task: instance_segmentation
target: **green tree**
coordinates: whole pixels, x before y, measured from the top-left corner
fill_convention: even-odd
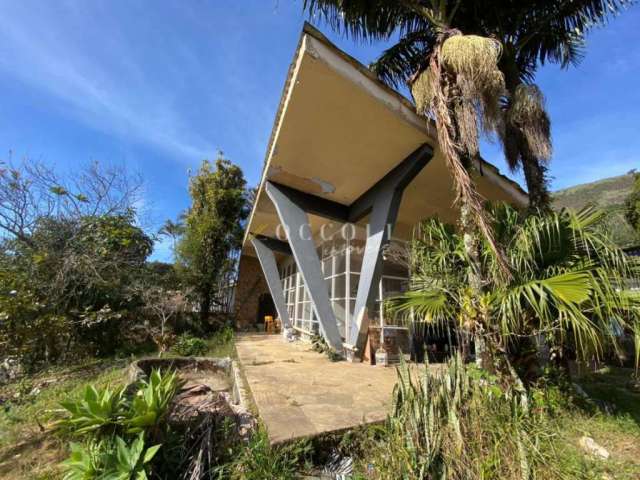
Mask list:
[[[628,222],[639,236],[640,234],[640,173],[634,173],[634,182],[632,190],[625,202],[626,211],[625,212],[625,216]]]
[[[92,164],[70,176],[61,176],[42,164],[26,160],[18,165],[0,164],[0,328],[0,353],[19,355],[30,364],[53,361],[71,352],[99,354],[109,352],[116,348],[124,332],[123,323],[136,317],[132,314],[141,301],[131,294],[130,286],[144,271],[145,262],[152,249],[152,241],[138,225],[134,204],[141,183],[121,169]]]
[[[371,67],[381,80],[393,86],[415,82],[425,70],[435,74],[432,64],[447,37],[462,34],[497,39],[500,45],[499,68],[503,76],[505,90],[501,103],[503,113],[498,130],[503,143],[506,159],[512,169],[522,168],[527,184],[532,210],[547,209],[549,205],[546,171],[551,152],[550,123],[541,92],[533,83],[538,66],[547,62],[559,63],[564,67],[577,64],[582,59],[585,33],[620,11],[629,3],[623,0],[578,0],[574,1],[526,0],[487,1],[483,0],[305,0],[304,5],[311,18],[325,21],[336,30],[365,41],[392,40],[396,43],[382,53]],[[453,121],[452,129],[462,118],[464,131],[476,132],[469,120],[471,108],[464,104],[474,102],[474,92],[462,88],[467,81],[453,82],[444,77],[459,103],[449,115]],[[477,71],[471,71],[471,59],[466,57],[466,74],[477,78]],[[471,135],[472,155],[476,152],[475,135]],[[423,78],[423,83],[431,91],[431,79]],[[490,113],[495,106],[492,99],[485,114]],[[437,112],[432,109],[431,114],[439,125]],[[468,55],[480,53],[467,49]],[[420,108],[421,98],[415,98]]]
[[[6,347],[18,354],[27,354],[34,362],[55,360],[72,347],[80,347],[98,354],[111,352],[117,345],[123,322],[131,318],[131,313],[141,302],[131,295],[130,286],[144,271],[145,260],[151,252],[152,241],[141,229],[133,224],[133,216],[129,215],[83,217],[73,220],[43,218],[33,227],[27,243],[16,239],[4,243],[4,261],[0,263],[0,313],[7,320],[0,325],[0,337],[7,340]],[[59,330],[51,336],[51,328]]]
[[[220,155],[214,164],[205,160],[197,173],[190,180],[189,190],[191,198],[191,206],[185,216],[185,231],[177,246],[177,260],[186,281],[198,298],[201,321],[205,323],[218,293],[229,271],[236,269],[234,252],[240,247],[243,233],[243,223],[249,214],[245,188],[246,183],[241,169]]]
[[[411,246],[411,290],[393,302],[400,312],[412,312],[417,322],[447,328],[453,319],[459,327],[472,332],[481,332],[489,350],[498,359],[497,366],[512,375],[510,356],[505,354],[511,350],[514,358],[522,356],[521,341],[542,335],[560,359],[572,351],[578,358],[602,357],[605,351],[618,351],[621,332],[640,334],[640,297],[628,290],[628,282],[640,273],[640,264],[611,242],[602,226],[606,214],[589,207],[577,213],[568,210],[527,217],[507,205],[493,208],[495,238],[505,250],[512,275],[509,280],[497,274],[498,267],[486,243],[481,244],[482,269],[493,273],[487,277],[491,279],[479,300],[480,309],[473,308],[473,292],[468,286],[468,260],[464,252],[464,238],[451,226],[433,218],[422,223]],[[636,344],[636,363],[640,360],[638,355],[640,344]]]

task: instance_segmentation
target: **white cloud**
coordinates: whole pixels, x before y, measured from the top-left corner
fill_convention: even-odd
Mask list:
[[[65,8],[56,3],[40,3],[37,9],[32,5],[15,2],[14,10],[0,15],[0,67],[5,75],[11,75],[57,100],[64,112],[97,129],[126,139],[151,145],[191,162],[211,155],[216,149],[207,141],[193,133],[172,103],[172,91],[140,69],[140,62],[145,60],[133,52],[134,46],[118,28],[118,23],[100,18],[101,12],[82,11]]]

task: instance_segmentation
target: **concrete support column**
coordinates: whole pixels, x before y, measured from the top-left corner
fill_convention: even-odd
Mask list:
[[[295,198],[284,189],[270,182],[266,182],[266,192],[274,204],[280,220],[285,229],[291,250],[310,297],[313,308],[318,318],[321,332],[328,344],[339,353],[343,352],[342,340],[331,304],[321,265],[311,233],[307,213]]]
[[[381,277],[382,265],[381,251],[390,239],[391,231],[395,223],[402,195],[402,191],[391,188],[381,192],[374,202],[371,212],[356,299],[354,313],[354,320],[351,324],[347,348],[347,358],[351,361],[360,361],[369,326],[369,313],[374,307],[378,291],[376,287],[379,283]]]
[[[262,269],[270,292],[280,319],[281,319],[283,329],[292,327],[285,303],[284,295],[280,279],[277,265],[273,251],[263,242],[256,238],[252,238],[252,242]]]

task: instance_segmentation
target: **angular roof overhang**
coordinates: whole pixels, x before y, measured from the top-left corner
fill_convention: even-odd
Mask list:
[[[431,123],[416,114],[413,105],[399,93],[383,84],[364,66],[337,48],[308,23],[304,29],[286,82],[274,125],[258,190],[243,243],[243,253],[253,255],[253,248],[247,239],[250,233],[275,238],[279,221],[276,211],[264,188],[267,180],[346,205],[350,205],[411,153],[425,143],[434,147],[435,156],[405,189],[393,237],[408,238],[414,225],[422,219],[436,215],[444,220],[454,222],[458,215],[453,207],[454,195],[451,178],[437,145],[435,129]],[[503,176],[493,165],[483,162],[481,173],[474,178],[479,191],[487,199],[505,201],[522,207],[527,203],[526,193],[514,182]],[[329,220],[315,215],[309,215],[311,229],[314,234]]]

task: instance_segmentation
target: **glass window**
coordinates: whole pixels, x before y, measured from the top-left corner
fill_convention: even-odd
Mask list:
[[[345,298],[346,288],[346,279],[345,275],[340,275],[334,278],[334,298]]]
[[[357,295],[358,286],[359,280],[360,275],[356,274],[351,274],[350,279],[350,297],[356,297]]]
[[[311,320],[311,309],[312,311],[311,303],[309,302],[305,302],[303,305],[303,318],[306,320]]]
[[[406,280],[402,279],[390,278],[383,278],[382,282],[383,290],[383,297],[386,298],[397,295],[401,293],[405,290],[406,284]]]
[[[333,242],[333,246],[334,254],[343,253],[345,250],[347,246],[347,242],[343,239],[342,240],[341,235],[339,232],[335,237],[335,241]]]
[[[353,240],[350,249],[350,266],[352,272],[361,272],[363,253],[364,255],[364,247],[365,245],[363,241]]]
[[[335,255],[334,274],[334,275],[341,274],[346,272],[346,253],[347,252],[343,251]]]
[[[332,265],[333,261],[331,257],[330,258],[326,258],[323,262],[323,272],[325,277],[331,276],[332,274]]]

